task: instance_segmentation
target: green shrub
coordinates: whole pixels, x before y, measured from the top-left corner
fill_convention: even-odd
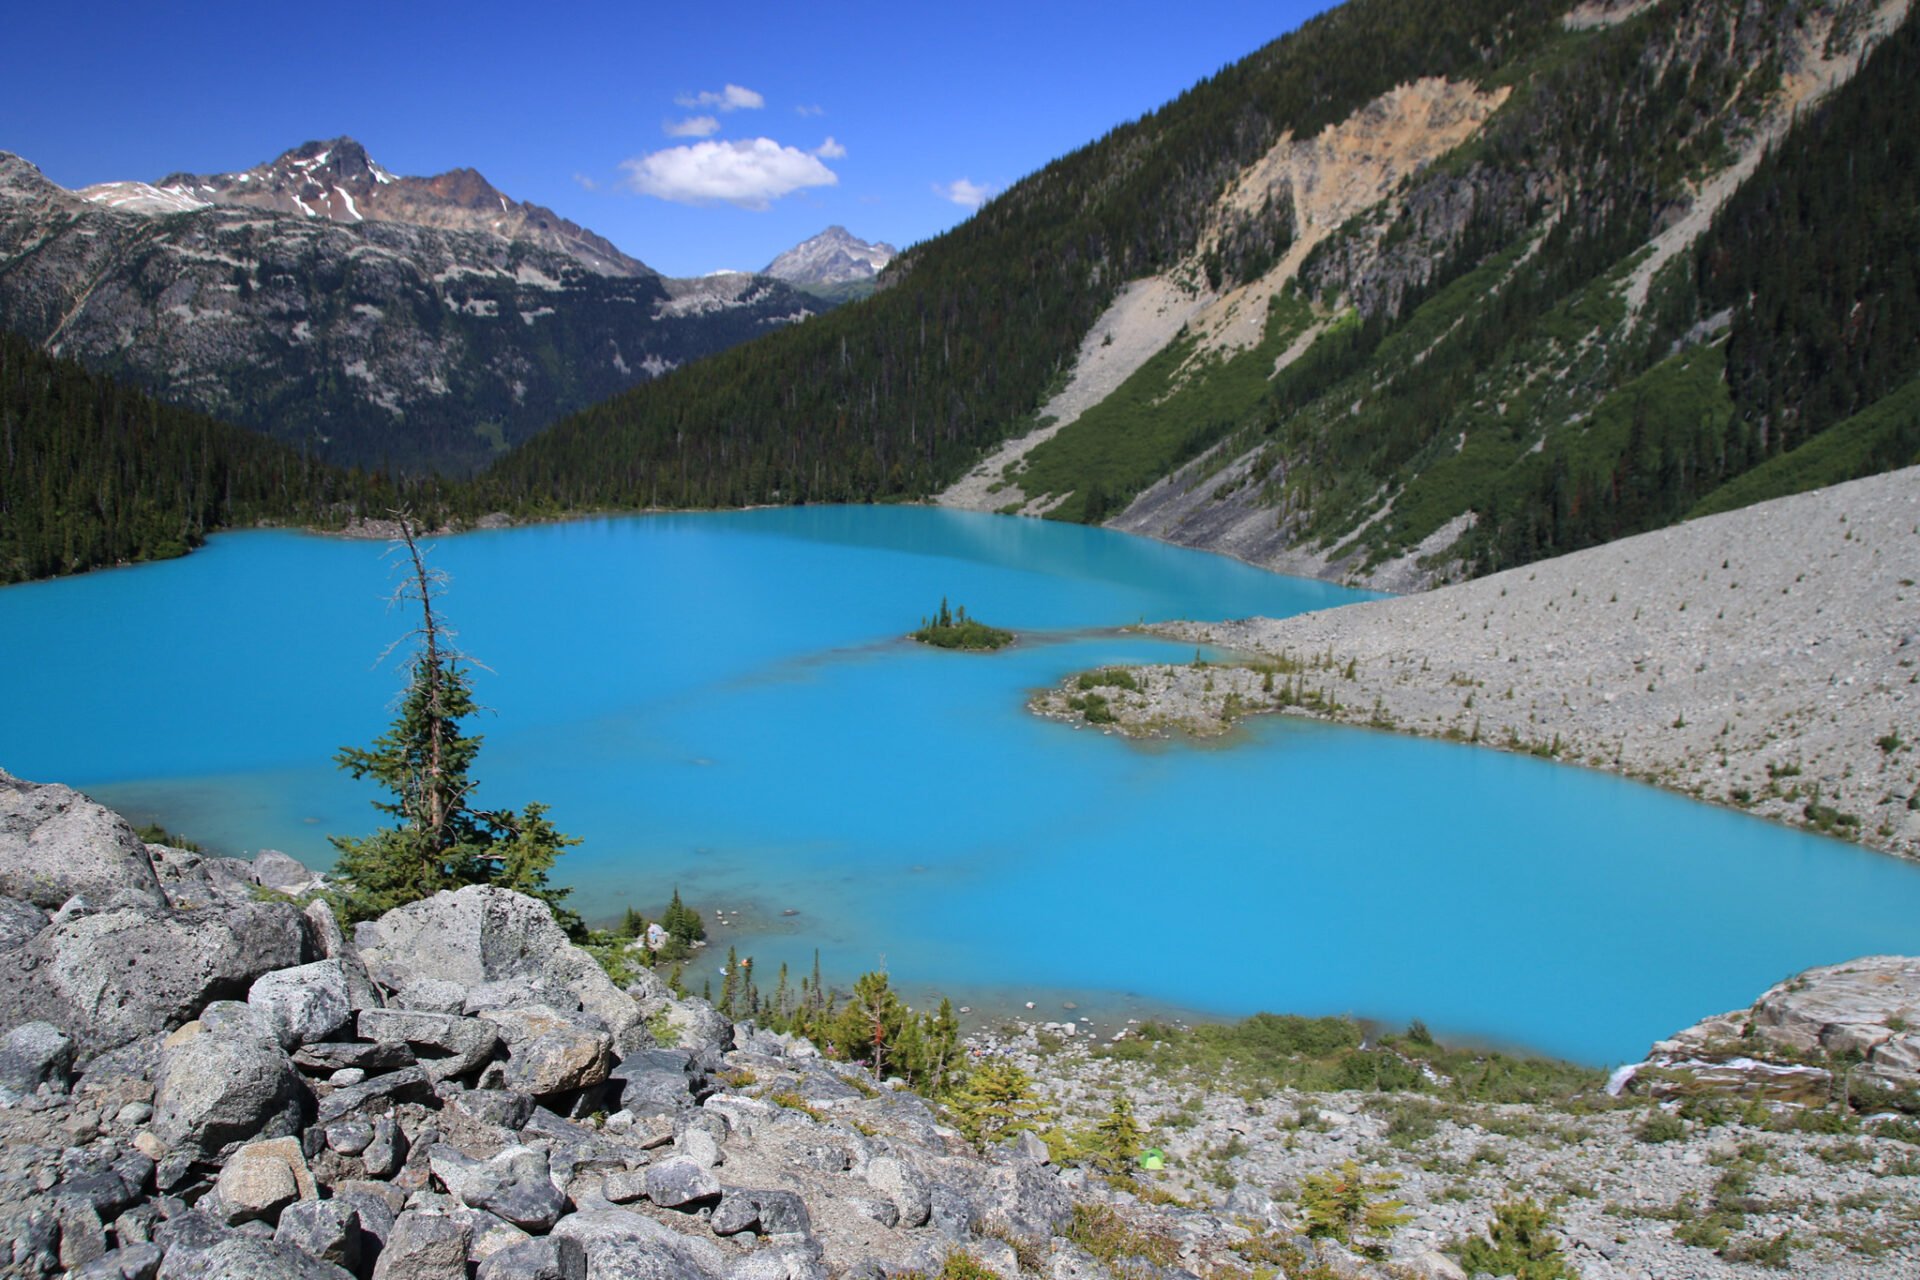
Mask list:
[[[1484,1237],[1471,1237],[1459,1246],[1456,1255],[1463,1269],[1468,1273],[1512,1276],[1519,1280],[1579,1280],[1560,1247],[1560,1241],[1548,1231],[1554,1219],[1550,1211],[1530,1198],[1498,1205]]]

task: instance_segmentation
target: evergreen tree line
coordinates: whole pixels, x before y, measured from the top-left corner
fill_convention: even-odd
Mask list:
[[[0,330],[0,585],[124,562],[182,555],[220,528],[270,521],[337,528],[360,514],[382,515],[411,497],[432,497],[438,482],[416,482],[400,488],[383,476],[328,467],[263,436],[166,403],[69,360],[50,356],[25,339]]]

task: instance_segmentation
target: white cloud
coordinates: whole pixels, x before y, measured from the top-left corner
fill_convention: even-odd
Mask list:
[[[706,91],[695,94],[683,94],[674,99],[678,105],[689,108],[712,108],[723,113],[741,109],[762,109],[766,103],[762,94],[729,82],[720,92]]]
[[[716,117],[709,115],[698,115],[675,121],[663,121],[662,130],[668,137],[708,137],[719,130],[720,122]]]
[[[798,105],[794,109],[797,114],[803,117],[819,117],[825,114],[824,108],[818,105]]]
[[[993,184],[977,184],[964,177],[947,184],[934,184],[933,190],[944,199],[968,208],[977,208],[995,193],[997,189]]]
[[[846,148],[833,137],[829,135],[821,145],[813,151],[813,155],[829,159],[835,159],[844,158],[847,154]]]
[[[584,189],[590,192],[599,190],[599,183],[593,178],[581,172],[576,172],[572,175],[574,181]]]
[[[837,185],[838,177],[815,156],[764,137],[742,141],[708,141],[666,149],[622,162],[626,186],[638,193],[680,203],[699,204],[730,203],[748,209],[765,210],[773,200],[805,188]]]

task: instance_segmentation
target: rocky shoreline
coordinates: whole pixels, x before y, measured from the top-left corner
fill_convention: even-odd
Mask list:
[[[904,1280],[1221,1280],[1463,1276],[1448,1251],[1515,1196],[1552,1206],[1568,1257],[1586,1280],[1791,1275],[1912,1275],[1920,1256],[1920,1033],[1920,962],[1891,956],[1809,973],[1663,1044],[1633,1072],[1524,1105],[1475,1103],[1473,1090],[1422,1065],[1394,1090],[1302,1091],[1232,1060],[1197,1067],[1162,1054],[1175,1035],[1138,1023],[1095,1040],[1080,1025],[1033,1023],[975,1033],[972,1062],[1009,1061],[1030,1071],[1051,1109],[1047,1142],[1026,1131],[975,1146],[949,1110],[865,1069],[668,992],[648,973],[617,986],[535,900],[481,885],[442,893],[345,932],[326,903],[323,878],[273,851],[244,862],[143,843],[123,820],[75,791],[0,778],[0,1274],[216,1280]],[[1392,1176],[1410,1215],[1370,1257],[1304,1229],[1306,1181],[1350,1159]],[[1103,1177],[1075,1147],[1123,1095],[1168,1157],[1165,1168]],[[1497,1057],[1467,1054],[1453,1070],[1508,1070]],[[1364,1052],[1413,1068],[1386,1039]]]
[[[1910,857],[1920,853],[1920,658],[1920,467],[1908,469],[1694,521],[1431,592],[1287,618],[1160,625],[1155,633],[1242,652],[1246,661],[1208,666],[1126,668],[1128,688],[1115,676],[1086,672],[1034,697],[1037,712],[1130,734],[1220,733],[1246,714],[1286,712],[1520,750],[1626,774],[1693,796]]]

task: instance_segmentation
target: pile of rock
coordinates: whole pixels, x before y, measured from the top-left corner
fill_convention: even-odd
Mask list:
[[[955,1248],[1012,1278],[1016,1243],[1084,1258],[1055,1233],[1071,1215],[1074,1172],[1050,1168],[1044,1147],[1030,1141],[983,1159],[914,1095],[822,1058],[809,1043],[728,1022],[702,1001],[674,999],[649,977],[623,990],[568,940],[543,903],[501,890],[474,886],[410,905],[344,935],[324,900],[289,901],[316,878],[283,854],[245,862],[144,845],[119,817],[69,790],[0,777],[0,1048],[0,1269],[29,1277],[62,1270],[91,1277],[646,1277],[650,1280],[774,1280],[937,1271]]]

